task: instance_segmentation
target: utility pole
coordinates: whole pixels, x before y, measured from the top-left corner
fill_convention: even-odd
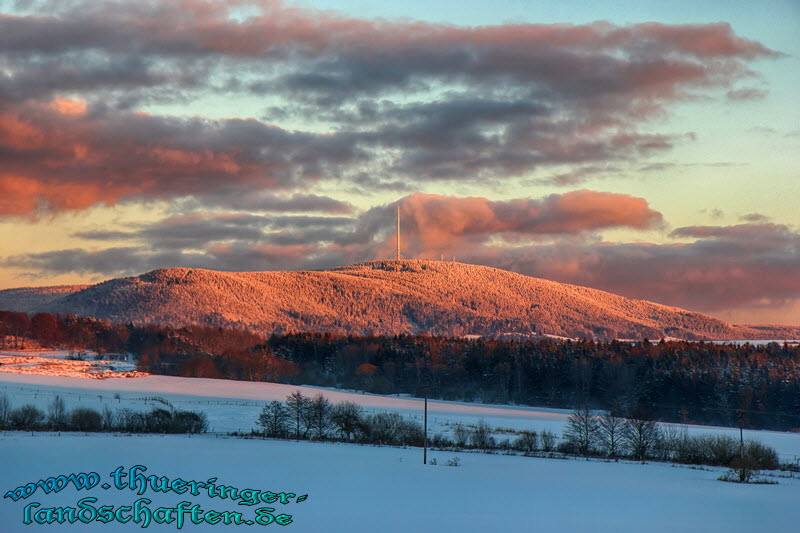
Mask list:
[[[423,464],[426,465],[427,463],[427,415],[428,393],[428,386],[423,387],[425,392],[424,399],[424,441],[423,460]]]
[[[740,457],[743,458],[744,456],[744,446],[743,435],[744,415],[744,411],[740,408],[737,413],[738,423],[740,431]]]

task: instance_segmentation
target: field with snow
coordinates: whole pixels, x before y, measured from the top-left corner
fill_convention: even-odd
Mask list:
[[[141,496],[126,488],[79,490],[70,487],[56,494],[37,493],[20,501],[0,500],[0,530],[4,533],[59,526],[23,525],[24,507],[34,501],[42,505],[31,510],[71,506],[87,495],[98,498],[96,505],[130,506],[137,498],[150,498],[152,510],[188,501],[206,510],[242,512],[243,520],[253,518],[259,506],[276,508],[275,513],[291,514],[294,531],[495,531],[755,531],[791,531],[800,523],[800,478],[780,478],[777,485],[737,485],[716,480],[724,468],[699,469],[655,463],[587,461],[431,451],[428,456],[439,464],[422,466],[420,449],[232,438],[223,435],[230,431],[250,431],[263,405],[299,389],[309,397],[322,392],[331,402],[354,401],[370,412],[395,412],[421,422],[423,401],[419,399],[278,384],[160,376],[103,379],[11,373],[1,373],[0,394],[6,394],[14,408],[31,402],[44,410],[57,394],[69,409],[77,406],[149,409],[156,405],[153,397],[165,398],[178,408],[205,411],[213,433],[199,436],[166,436],[0,432],[3,491],[61,474],[97,472],[106,483],[115,467],[147,466],[146,474],[201,481],[214,477],[227,486],[310,495],[307,502],[248,506],[200,493],[196,496],[147,492]],[[449,433],[456,422],[469,425],[484,419],[494,428],[548,430],[561,434],[570,411],[566,410],[429,401],[430,433]],[[800,458],[800,434],[747,430],[744,435],[775,447],[784,462]],[[113,523],[71,526],[82,531],[130,531],[142,525]],[[720,433],[739,436],[735,429],[689,426],[688,433]],[[188,525],[183,528],[210,530],[218,525]],[[175,529],[177,524],[152,524],[148,528]],[[461,460],[458,468],[444,465],[455,456]]]
[[[271,507],[293,516],[288,530],[315,532],[470,532],[475,531],[710,532],[794,531],[800,518],[797,502],[800,495],[800,479],[781,479],[778,485],[742,485],[718,482],[719,469],[699,470],[660,464],[613,463],[465,453],[430,453],[439,465],[422,466],[419,449],[187,436],[36,435],[8,433],[0,435],[4,490],[57,474],[98,472],[102,482],[112,484],[110,473],[121,465],[126,471],[138,464],[148,467],[146,473],[185,481],[217,479],[214,484],[309,496],[303,503],[242,505],[200,492],[197,496],[147,491],[141,496],[128,488],[78,490],[70,487],[56,494],[38,493],[16,502],[4,498],[0,503],[0,521],[4,533],[59,530],[59,525],[22,525],[24,506],[36,501],[43,508],[74,506],[82,497],[97,497],[96,505],[128,506],[142,496],[151,500],[150,508],[173,507],[183,500],[200,506],[203,511],[238,511],[246,521],[254,517],[256,508]],[[94,523],[70,527],[83,531],[134,531],[142,524]],[[210,531],[221,525],[189,525],[186,529]],[[455,455],[461,460],[458,468],[443,465]],[[175,530],[176,524],[148,526],[156,530]]]
[[[150,375],[134,379],[114,379],[92,380],[71,377],[5,373],[0,375],[0,394],[7,393],[14,408],[30,403],[45,410],[56,394],[63,399],[68,409],[79,406],[100,409],[107,404],[113,408],[126,407],[137,410],[148,410],[156,404],[152,398],[157,397],[166,399],[179,409],[203,411],[207,414],[211,433],[246,432],[254,428],[257,416],[266,403],[273,400],[285,400],[286,396],[297,390],[310,397],[322,392],[333,403],[350,401],[362,406],[368,412],[396,412],[407,418],[422,422],[423,403],[421,399],[404,396],[384,396],[330,389],[260,382],[251,382],[198,378],[186,378]],[[494,433],[497,438],[513,437],[501,430],[549,430],[560,436],[571,411],[562,409],[479,404],[430,400],[428,406],[430,433],[450,433],[455,424],[473,425],[482,419],[501,431]],[[782,461],[797,461],[800,457],[800,433],[744,430],[744,438],[758,440],[775,448]],[[703,433],[739,436],[738,429],[706,426],[680,425],[691,435]]]

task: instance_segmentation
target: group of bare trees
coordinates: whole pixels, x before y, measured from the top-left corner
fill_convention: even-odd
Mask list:
[[[419,424],[405,419],[396,413],[382,413],[368,414],[357,404],[350,402],[332,404],[321,392],[313,397],[304,396],[301,391],[295,391],[287,396],[284,402],[275,400],[264,406],[258,418],[257,423],[264,437],[321,440],[338,440],[389,445],[421,445],[424,439],[423,430]]]
[[[621,417],[610,411],[598,415],[589,410],[585,405],[575,410],[568,419],[563,438],[563,447],[568,451],[582,455],[604,455],[610,457],[617,457],[625,455],[641,460],[651,456],[653,450],[660,441],[661,435],[657,422],[643,409],[637,409],[628,417]]]
[[[625,418],[611,412],[594,413],[584,405],[575,410],[568,419],[559,451],[585,456],[627,457],[639,460],[653,459],[690,464],[700,464],[724,466],[745,463],[756,469],[774,469],[779,467],[778,454],[771,448],[757,441],[741,441],[726,435],[702,435],[690,436],[686,430],[667,425],[662,427],[642,408],[635,409]]]

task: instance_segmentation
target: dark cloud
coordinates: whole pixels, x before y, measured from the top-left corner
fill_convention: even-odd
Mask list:
[[[740,217],[740,220],[747,222],[754,223],[765,223],[770,221],[770,218],[768,216],[758,213],[750,213]]]
[[[35,2],[0,15],[0,47],[5,55],[0,84],[0,214],[20,215],[146,198],[173,199],[194,196],[225,209],[286,210],[273,191],[304,192],[320,180],[335,180],[351,191],[395,190],[432,179],[487,181],[521,176],[540,167],[634,164],[692,138],[679,133],[641,133],[651,118],[665,116],[673,103],[688,96],[724,94],[736,99],[755,97],[751,89],[733,89],[741,79],[751,77],[749,61],[781,55],[734,33],[728,24],[692,25],[530,24],[466,27],[411,21],[365,20],[268,1],[157,0],[138,2],[68,0]],[[269,120],[218,120],[147,115],[141,109],[152,102],[189,104],[213,94],[234,100],[241,95],[263,95]],[[308,202],[324,212],[347,212],[347,208],[300,195],[294,200],[297,210]],[[555,179],[576,184],[590,175],[565,172]],[[308,125],[303,132],[280,125],[285,120]],[[245,191],[243,199],[229,191]]]
[[[800,297],[800,234],[785,226],[762,224],[694,228],[681,228],[677,234],[697,238],[694,242],[683,244],[560,242],[556,244],[514,248],[485,247],[463,257],[470,261],[491,265],[553,280],[589,286],[628,296],[708,312],[753,306],[778,307]]]
[[[726,93],[727,99],[734,101],[750,101],[763,99],[769,94],[765,90],[754,88],[743,88],[739,89],[731,90]]]
[[[211,195],[193,197],[180,204],[181,209],[195,209],[199,207],[209,207],[250,211],[289,212],[320,212],[334,214],[352,214],[355,210],[354,206],[350,203],[322,195],[297,193],[286,196],[277,195],[269,191],[250,191],[244,188],[230,188],[221,190]]]

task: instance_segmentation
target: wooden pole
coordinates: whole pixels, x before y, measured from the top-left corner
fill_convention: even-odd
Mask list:
[[[424,445],[423,460],[423,464],[427,465],[427,414],[428,392],[426,386],[425,390],[424,407]]]

